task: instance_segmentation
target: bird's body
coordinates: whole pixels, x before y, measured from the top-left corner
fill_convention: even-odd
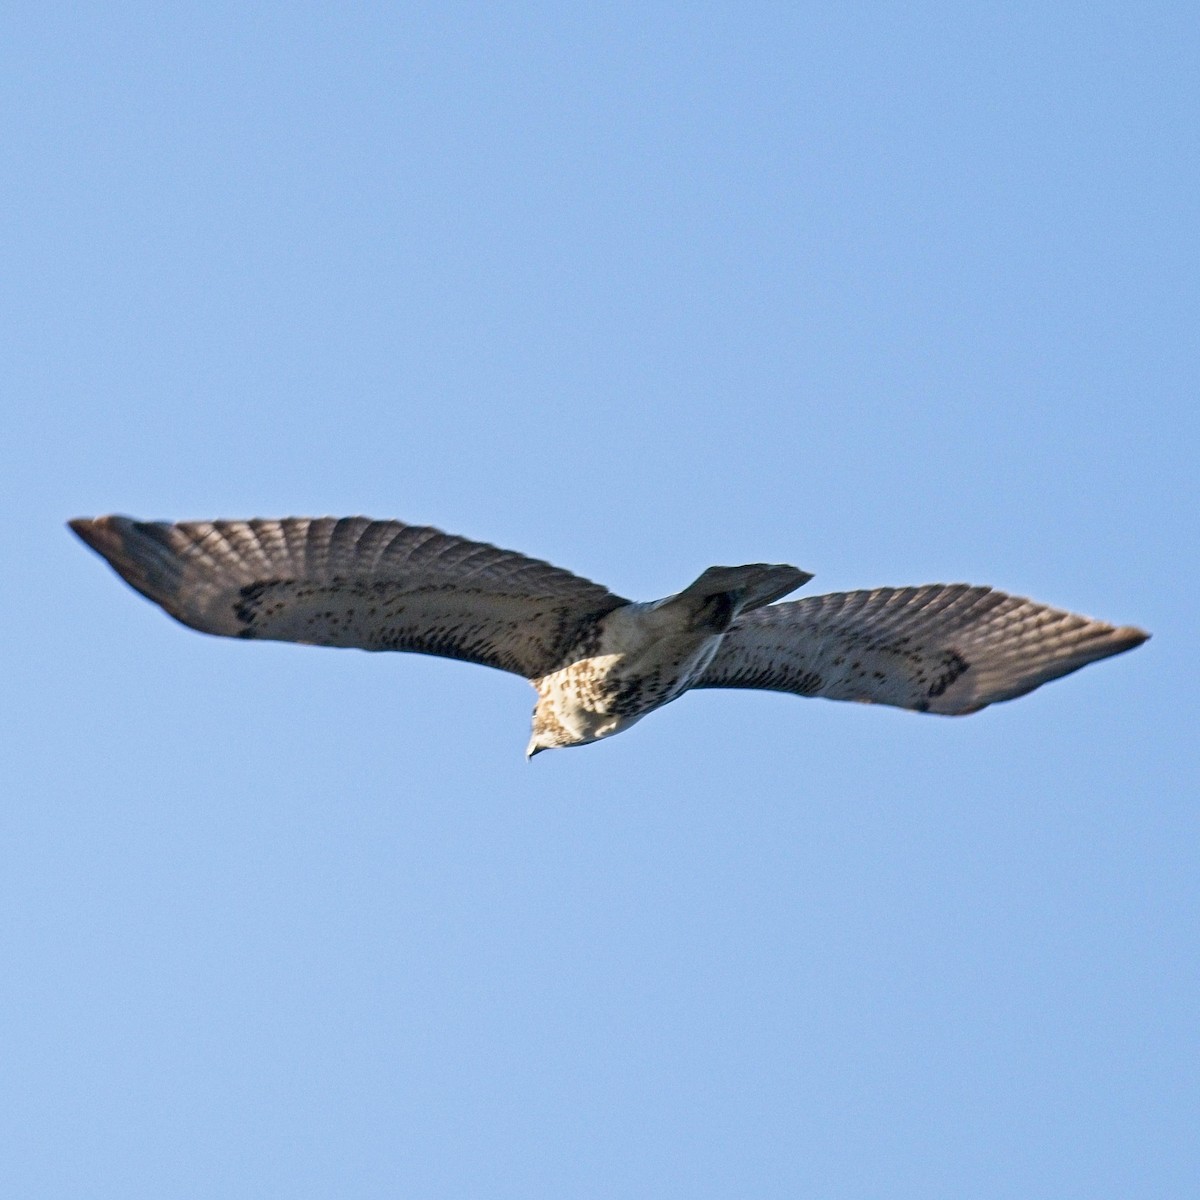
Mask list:
[[[531,755],[544,748],[587,743],[623,731],[649,712],[677,698],[703,670],[717,650],[721,635],[706,630],[687,629],[676,613],[659,611],[653,604],[632,604],[612,611],[597,624],[594,648],[583,644],[577,649],[581,656],[568,665],[532,681],[539,697],[533,720],[533,736],[527,753]]]
[[[812,577],[780,563],[710,568],[684,591],[656,602],[636,603],[544,562],[428,528],[362,518],[163,523],[104,517],[71,521],[74,531],[105,558],[124,579],[186,625],[217,635],[435,654],[504,669],[527,677],[538,693],[528,753],[606,739],[692,688],[756,688],[863,701],[951,715],[970,713],[1139,644],[1149,636],[1136,628],[1112,626],[986,588],[960,584],[838,593],[782,604],[774,603]]]

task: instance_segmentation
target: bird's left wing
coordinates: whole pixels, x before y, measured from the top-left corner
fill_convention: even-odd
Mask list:
[[[133,586],[183,623],[211,634],[376,650],[409,651],[461,659],[535,678],[562,665],[562,658],[589,623],[628,602],[600,586],[539,560],[423,527],[362,517],[165,523],[111,516],[70,521],[71,528]]]
[[[1087,664],[1141,644],[1149,636],[1138,628],[1113,626],[983,587],[956,584],[833,593],[761,608],[738,617],[695,687],[759,688],[844,700],[856,700],[948,715],[970,714],[992,703],[1017,697]]]

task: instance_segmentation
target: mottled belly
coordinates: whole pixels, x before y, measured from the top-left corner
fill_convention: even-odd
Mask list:
[[[693,640],[682,653],[663,656],[600,655],[578,661],[535,682],[540,697],[539,710],[544,720],[558,724],[570,740],[591,741],[619,732],[650,712],[683,693],[715,652],[717,638],[712,646],[697,647]]]

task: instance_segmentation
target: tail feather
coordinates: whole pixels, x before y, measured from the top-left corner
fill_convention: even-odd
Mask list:
[[[664,603],[672,606],[681,605],[691,612],[696,625],[723,630],[741,613],[767,605],[795,590],[812,578],[811,574],[785,564],[748,564],[734,567],[714,566],[707,569],[691,585]]]
[[[785,564],[748,564],[734,567],[714,566],[707,569],[681,593],[678,597],[703,599],[719,593],[731,593],[736,595],[739,611],[744,612],[772,603],[800,587],[812,578],[811,574]]]

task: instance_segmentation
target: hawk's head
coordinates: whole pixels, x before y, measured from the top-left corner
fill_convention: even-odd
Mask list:
[[[585,743],[592,740],[591,738],[581,739],[572,733],[561,723],[553,706],[543,698],[533,710],[531,738],[526,749],[527,760],[544,750]]]

